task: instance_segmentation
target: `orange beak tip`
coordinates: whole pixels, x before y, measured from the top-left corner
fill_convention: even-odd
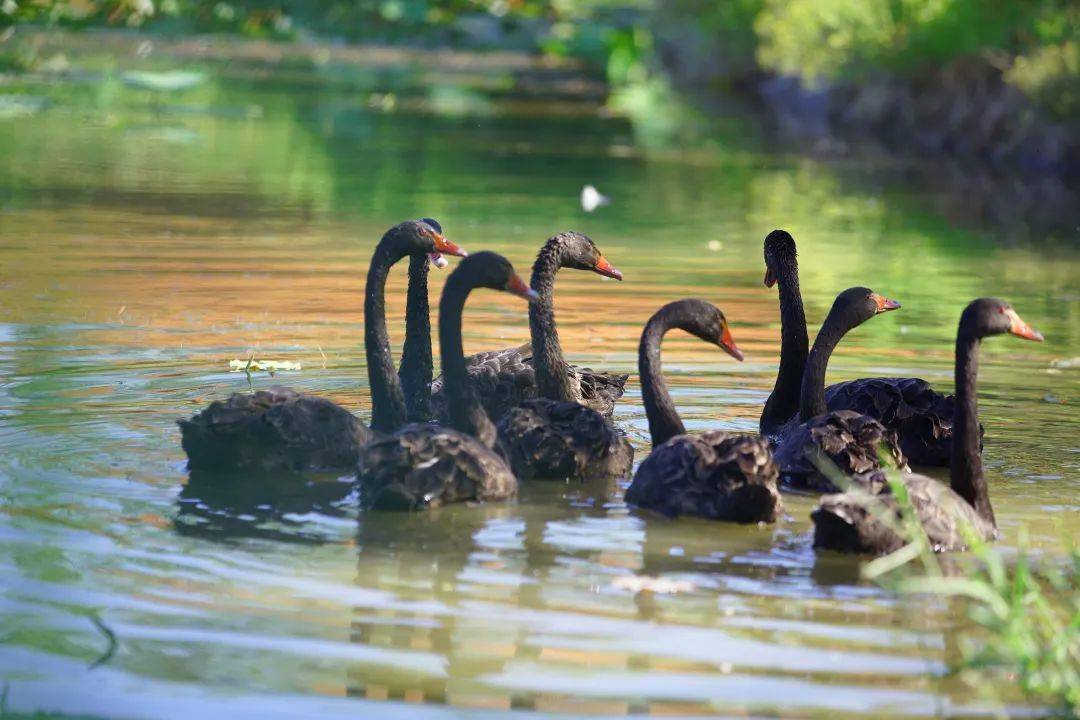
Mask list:
[[[530,287],[519,277],[515,275],[510,280],[505,289],[509,292],[522,298],[531,303],[539,302],[540,297],[539,293]]]
[[[717,343],[719,347],[738,361],[743,361],[744,357],[743,352],[739,349],[734,340],[728,327],[724,325],[720,341]]]
[[[1013,334],[1021,338],[1037,342],[1044,342],[1044,337],[1042,333],[1029,326],[1024,325],[1024,326],[1009,330]]]
[[[594,271],[599,274],[620,281],[623,279],[622,273],[601,256],[594,267]]]

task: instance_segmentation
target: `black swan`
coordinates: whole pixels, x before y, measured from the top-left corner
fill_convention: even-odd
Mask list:
[[[654,314],[643,330],[639,350],[639,369],[643,395],[653,446],[652,453],[640,466],[626,494],[628,504],[657,511],[669,516],[692,515],[713,519],[741,522],[774,522],[782,511],[782,501],[777,487],[778,473],[767,440],[760,436],[712,430],[699,436],[687,435],[669,394],[661,370],[661,340],[670,328],[679,328],[719,347],[740,361],[744,358],[731,336],[725,317],[718,308],[702,300],[684,299],[666,305]]]
[[[912,507],[934,550],[940,552],[966,550],[965,526],[982,540],[992,540],[998,535],[981,459],[976,384],[980,341],[985,336],[1008,333],[1033,341],[1042,341],[1044,337],[1022,320],[1007,302],[993,298],[980,298],[970,303],[962,313],[957,334],[955,359],[956,406],[952,420],[954,433],[949,486],[924,475],[908,474],[901,476]],[[898,550],[907,542],[868,508],[869,492],[853,490],[845,493],[824,496],[812,515],[815,526],[814,547],[851,552],[883,554]],[[899,508],[883,474],[879,473],[869,490],[895,524],[899,521]]]
[[[587,270],[621,281],[622,275],[602,255],[589,237],[575,232],[564,232],[551,237],[541,249],[533,266],[530,286],[540,295],[540,301],[529,307],[531,343],[519,347],[478,353],[467,358],[469,378],[477,395],[491,418],[500,418],[510,409],[537,397],[562,400],[588,406],[610,419],[616,401],[622,396],[627,376],[598,372],[568,364],[563,357],[554,318],[553,295],[555,276],[560,268]],[[441,376],[432,383],[432,403],[437,417],[444,422],[449,418]],[[536,356],[552,371],[541,378],[535,368]]]
[[[490,252],[481,252],[464,259],[447,279],[440,302],[439,321],[440,348],[451,417],[449,427],[426,423],[410,423],[391,435],[379,437],[360,449],[357,472],[363,502],[366,507],[380,509],[417,509],[465,501],[508,500],[517,494],[517,481],[504,459],[492,449],[496,442],[495,428],[475,396],[469,381],[462,339],[462,316],[466,299],[474,288],[484,287],[513,293],[534,302],[538,296],[514,272],[510,263],[500,255]]]
[[[818,466],[818,460],[823,453],[841,473],[849,476],[861,475],[880,467],[879,446],[885,445],[897,467],[906,469],[906,463],[898,446],[895,431],[887,429],[875,419],[850,410],[828,411],[824,398],[824,380],[829,357],[842,337],[849,331],[874,316],[901,307],[898,303],[862,287],[853,287],[839,294],[819,332],[808,358],[802,382],[798,421],[792,421],[781,435],[775,451],[775,457],[782,479],[791,487],[836,493],[837,488]]]
[[[221,472],[342,469],[355,467],[359,448],[373,436],[355,415],[329,400],[280,386],[248,393],[237,393],[222,401],[215,401],[190,419],[179,420],[181,439],[190,470]],[[377,245],[369,266],[365,304],[365,338],[373,401],[372,429],[388,431],[406,423],[405,402],[389,349],[384,302],[385,282],[391,266],[407,255],[411,256],[408,310],[415,316],[408,319],[402,373],[414,388],[424,382],[422,360],[427,357],[426,374],[430,379],[430,333],[427,316],[427,262],[444,263],[441,253],[465,256],[465,252],[444,237],[437,221],[427,219],[403,222],[389,229]]]
[[[935,391],[926,381],[918,378],[865,378],[831,385],[825,391],[826,405],[829,411],[850,410],[873,418],[898,434],[901,449],[910,462],[920,465],[948,466],[955,398]],[[778,285],[781,316],[781,359],[776,384],[761,416],[761,431],[774,438],[798,410],[802,372],[807,358],[807,330],[799,284],[796,246],[792,235],[782,230],[774,230],[765,238],[764,253],[766,267],[765,286]]]

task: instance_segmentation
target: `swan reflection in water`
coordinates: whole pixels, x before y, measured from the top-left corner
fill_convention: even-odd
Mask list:
[[[255,471],[244,473],[216,473],[208,471],[192,471],[177,498],[177,511],[173,521],[176,531],[182,535],[221,541],[249,538],[301,543],[334,543],[340,540],[340,522],[355,516],[356,494],[354,478],[330,473],[294,473],[286,471]]]
[[[612,483],[557,485],[537,482],[524,484],[518,504],[454,505],[417,513],[367,511],[358,518],[356,585],[388,594],[393,600],[383,606],[354,606],[349,633],[352,642],[405,656],[398,664],[353,664],[347,670],[347,692],[350,696],[501,709],[635,714],[675,709],[706,714],[716,710],[707,701],[671,702],[644,693],[626,700],[626,687],[599,677],[631,677],[642,673],[719,672],[731,659],[722,646],[704,651],[709,659],[687,658],[655,623],[678,623],[684,633],[716,633],[709,623],[717,618],[717,589],[723,590],[720,600],[745,605],[745,595],[769,586],[808,584],[813,555],[803,537],[791,563],[765,566],[745,560],[750,555],[767,556],[774,545],[797,544],[789,532],[770,527],[738,528],[727,538],[717,523],[689,521],[694,527],[628,509],[621,502],[622,487]],[[595,676],[599,685],[583,695],[545,685],[551,675],[567,675]],[[626,580],[645,577],[684,581],[678,594],[666,595]],[[734,628],[724,633],[750,638],[754,630]],[[727,553],[715,553],[717,547],[735,548]]]

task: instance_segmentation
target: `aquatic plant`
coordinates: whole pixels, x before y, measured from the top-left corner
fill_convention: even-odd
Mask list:
[[[976,631],[959,636],[960,655],[950,669],[968,685],[1005,707],[997,692],[998,683],[1015,684],[1029,700],[1043,705],[1056,716],[1075,717],[1080,709],[1080,546],[1065,536],[1066,557],[1043,557],[1032,553],[1026,528],[1020,531],[1015,559],[1010,562],[972,530],[964,534],[970,552],[942,557],[935,553],[909,499],[906,486],[896,471],[887,471],[890,488],[900,510],[900,522],[884,504],[868,494],[863,498],[872,513],[906,538],[907,546],[863,565],[862,576],[900,594],[925,596],[960,601]],[[833,481],[844,479],[831,471]]]

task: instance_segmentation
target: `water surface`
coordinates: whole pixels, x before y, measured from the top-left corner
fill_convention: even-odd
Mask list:
[[[525,485],[516,504],[446,508],[417,515],[358,513],[346,482],[322,476],[303,489],[281,478],[188,478],[174,421],[231,392],[282,383],[331,398],[368,415],[369,397],[361,344],[362,281],[372,248],[386,227],[408,217],[433,216],[467,249],[497,249],[526,274],[539,245],[557,230],[588,233],[627,278],[622,284],[569,270],[560,275],[556,303],[564,347],[575,362],[633,374],[640,327],[663,302],[692,295],[722,307],[748,360],[743,363],[675,333],[664,346],[664,369],[688,427],[752,430],[775,375],[779,342],[776,292],[762,287],[761,239],[775,226],[788,228],[798,239],[808,319],[816,327],[839,290],[860,283],[903,302],[903,310],[873,320],[847,337],[830,365],[830,382],[872,374],[919,375],[950,389],[953,335],[962,306],[981,294],[1005,297],[1048,338],[1042,346],[1002,336],[983,346],[980,388],[986,463],[1005,553],[1014,552],[1022,527],[1038,552],[1054,553],[1078,532],[1080,356],[1080,259],[1069,237],[1012,242],[996,228],[954,228],[936,212],[942,197],[898,181],[887,167],[832,165],[770,150],[748,121],[721,121],[680,136],[683,125],[607,116],[581,95],[515,97],[497,67],[472,78],[456,67],[422,69],[193,64],[208,76],[198,89],[163,97],[123,85],[116,72],[136,64],[128,53],[83,70],[3,88],[47,99],[0,119],[0,666],[9,708],[157,718],[228,712],[265,716],[457,716],[469,709],[558,714],[925,716],[978,712],[983,700],[946,672],[966,625],[957,607],[895,597],[858,579],[858,562],[812,551],[809,496],[787,496],[784,520],[768,528],[667,520],[628,510],[616,486]],[[526,307],[510,295],[476,293],[465,317],[467,351],[517,344],[527,339]],[[615,413],[643,459],[649,446],[639,387],[634,380]],[[303,370],[278,375],[230,373],[228,361],[252,357],[300,362]],[[615,199],[591,216],[580,209],[576,195],[589,182]],[[391,282],[391,328],[401,327],[404,267]],[[117,636],[114,653],[95,618]],[[641,589],[658,580],[672,593]]]

